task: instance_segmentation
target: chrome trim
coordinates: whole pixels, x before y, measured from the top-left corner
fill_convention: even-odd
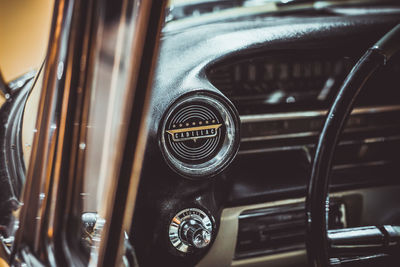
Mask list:
[[[35,77],[35,75],[39,72],[35,70],[32,70],[15,79],[8,83],[8,86],[11,91],[14,91],[21,88],[26,82]]]
[[[306,147],[315,146],[315,144],[309,143],[310,144],[296,145],[291,146],[273,147],[254,149],[242,150],[238,152],[238,155],[244,155],[257,153],[261,153],[279,151],[287,151],[304,149]],[[399,141],[400,139],[400,135],[393,135],[395,136],[382,137],[378,137],[368,138],[361,140],[348,140],[342,141],[338,144],[341,145],[350,145],[357,144],[361,145],[366,144],[381,143],[391,141]]]
[[[374,161],[359,163],[346,164],[336,165],[332,167],[332,170],[336,170],[335,171],[339,170],[343,170],[353,168],[362,167],[381,166],[391,163],[393,161],[385,160],[377,160],[379,161]]]
[[[319,117],[327,115],[327,110],[316,110],[314,111],[303,111],[283,113],[260,114],[250,115],[241,115],[240,120],[242,124],[248,123],[263,122],[267,121],[284,120],[305,119]],[[352,115],[368,114],[372,114],[380,112],[400,111],[400,105],[392,105],[388,106],[383,106],[356,108],[352,111]]]
[[[120,92],[124,94],[123,101],[119,101],[119,112],[113,113],[118,117],[117,144],[112,146],[113,151],[118,151],[107,164],[112,169],[107,177],[110,182],[103,212],[106,221],[99,244],[98,258],[94,247],[91,252],[89,266],[121,266],[126,252],[126,233],[130,232],[136,196],[148,132],[147,114],[151,91],[151,80],[156,60],[152,55],[157,55],[158,43],[153,46],[148,37],[154,35],[154,40],[159,40],[159,33],[165,1],[152,1],[122,0],[118,8],[107,13],[102,11],[115,3],[109,0],[103,1],[60,0],[55,3],[53,21],[46,61],[35,134],[32,149],[32,159],[28,169],[24,193],[24,203],[19,216],[20,222],[13,249],[14,263],[20,258],[51,265],[82,266],[82,254],[78,254],[75,246],[80,240],[81,205],[80,190],[84,180],[85,154],[85,142],[88,126],[88,115],[96,82],[103,82],[102,86],[110,88],[111,93]],[[124,159],[126,144],[133,142],[132,138],[137,139],[129,153],[135,154],[131,162],[125,164]],[[149,65],[145,73],[150,78],[139,76],[139,72]],[[131,121],[138,122],[138,127],[130,127]],[[110,76],[99,73],[102,67]],[[68,226],[79,227],[73,232]],[[148,56],[142,52],[146,49],[150,51]],[[132,111],[133,104],[139,108]],[[115,94],[110,100],[115,101]]]
[[[286,146],[280,147],[273,147],[257,149],[243,150],[239,151],[238,154],[239,155],[245,155],[259,153],[273,152],[280,151],[290,151],[303,149],[305,147],[310,146],[310,144],[307,144],[303,145]]]
[[[172,170],[185,177],[195,179],[200,179],[216,175],[228,166],[229,162],[233,159],[238,150],[239,133],[237,130],[239,123],[230,105],[216,97],[207,93],[197,94],[198,95],[187,94],[177,102],[170,106],[165,115],[165,120],[160,124],[161,132],[166,132],[167,124],[181,124],[181,121],[174,121],[177,115],[183,112],[180,107],[188,105],[189,108],[186,112],[187,118],[191,118],[192,108],[189,107],[194,103],[203,103],[199,105],[208,110],[208,106],[212,106],[214,110],[209,110],[210,118],[206,118],[206,125],[208,120],[211,120],[212,125],[201,126],[201,128],[206,127],[215,127],[215,133],[216,138],[209,139],[209,144],[205,143],[200,143],[191,149],[186,149],[186,144],[178,144],[175,140],[171,141],[171,135],[164,134],[160,135],[160,149],[165,160]],[[197,108],[193,105],[193,112]],[[188,130],[187,127],[181,130]],[[211,137],[210,132],[207,137]],[[182,138],[183,142],[186,139]]]
[[[213,244],[206,256],[201,260],[197,266],[201,267],[222,266],[231,266],[235,253],[236,243],[238,228],[238,220],[239,216],[243,211],[253,209],[265,208],[284,205],[301,203],[305,199],[303,198],[301,199],[290,199],[259,204],[236,207],[224,209],[221,216],[219,231]]]
[[[217,129],[218,129],[223,125],[221,124],[214,124],[216,125],[211,125],[195,127],[178,129],[174,130],[166,130],[167,133],[171,135],[173,141],[176,142],[180,142],[185,141],[192,140],[196,142],[197,139],[201,139],[212,138],[217,136]],[[181,134],[185,133],[189,133],[190,132],[197,132],[196,136],[181,138],[176,138],[175,134],[181,133]],[[205,135],[201,136],[198,136],[198,132],[201,131],[200,133],[205,130],[209,130],[210,129],[215,129],[214,134]]]
[[[320,132],[316,131],[312,131],[310,132],[301,132],[295,133],[283,134],[260,136],[247,137],[241,138],[241,142],[250,142],[263,141],[272,140],[283,139],[298,138],[307,137],[318,136]],[[364,132],[379,129],[390,126],[391,125],[381,125],[379,126],[371,126],[359,128],[353,128],[345,129],[344,132],[345,133]]]
[[[173,246],[179,251],[183,253],[193,253],[196,249],[205,247],[209,246],[214,227],[212,221],[208,215],[202,210],[197,208],[187,208],[177,213],[173,218],[170,223],[168,232],[170,241]],[[203,247],[196,247],[193,242],[191,243],[188,239],[190,238],[187,234],[185,227],[189,227],[186,229],[190,229],[194,226],[190,226],[189,222],[193,220],[197,223],[194,223],[199,226],[206,232],[209,234],[207,237],[208,238]]]
[[[305,250],[298,250],[270,255],[238,260],[234,260],[239,216],[243,211],[248,210],[274,207],[292,204],[296,204],[304,202],[305,198],[295,198],[257,204],[235,207],[224,209],[222,213],[220,226],[214,243],[205,257],[201,260],[197,266],[201,267],[206,266],[299,266],[307,266],[307,259]],[[397,209],[397,205],[400,201],[400,193],[399,195],[400,185],[390,186],[344,191],[331,194],[331,197],[335,197],[340,198],[345,203],[348,214],[356,214],[348,220],[351,226],[357,225],[373,225],[382,223],[380,219],[390,211]]]
[[[392,135],[394,136],[390,136],[384,137],[385,136],[367,138],[362,140],[348,140],[342,141],[338,144],[343,145],[362,144],[380,143],[390,141],[399,141],[400,139],[400,135]]]
[[[113,181],[112,200],[108,203],[107,212],[107,216],[108,220],[105,226],[104,236],[101,241],[98,262],[97,266],[123,266],[123,258],[127,251],[126,242],[129,242],[129,236],[127,239],[127,233],[131,233],[132,223],[137,192],[139,185],[149,130],[148,118],[149,110],[149,105],[152,93],[152,79],[156,63],[158,53],[161,27],[164,16],[166,1],[153,1],[123,0],[123,6],[128,15],[130,7],[134,9],[130,17],[126,17],[120,21],[121,27],[126,27],[126,34],[132,34],[132,42],[128,42],[126,49],[129,50],[129,67],[120,71],[125,75],[126,83],[124,88],[128,94],[128,100],[124,114],[124,120],[128,126],[135,120],[139,121],[138,126],[134,133],[137,134],[137,139],[133,154],[133,158],[130,163],[131,169],[131,173],[126,177],[120,173],[124,167],[122,157],[118,163],[120,168],[117,178]],[[132,141],[132,136],[129,136],[129,127],[124,128],[120,136],[124,138],[125,144],[121,142],[121,149],[129,140]],[[148,77],[139,75],[141,70],[145,69],[145,62],[149,64],[147,71]],[[135,103],[142,108],[142,113],[136,113],[132,111]],[[151,58],[144,57],[144,51],[151,48]],[[116,194],[125,186],[127,187],[126,193],[120,195]],[[109,254],[117,244],[116,255]],[[142,98],[138,92],[140,90],[145,90],[145,94]],[[147,40],[149,36],[154,37],[154,44]],[[144,88],[140,88],[140,81],[146,81]],[[125,185],[122,181],[125,177],[127,184]],[[115,212],[117,208],[121,208],[121,212]],[[137,99],[141,99],[140,104],[136,103]],[[121,158],[124,154],[125,153],[121,153]],[[153,19],[153,23],[149,23]]]
[[[319,132],[313,131],[311,132],[304,132],[285,134],[271,135],[267,136],[263,136],[247,137],[241,138],[241,142],[261,141],[271,140],[280,139],[297,138],[306,137],[315,136],[319,134]]]
[[[346,228],[348,227],[347,218],[347,212],[346,205],[344,203],[340,203],[340,205],[339,209],[341,213],[342,216],[340,216],[340,221],[345,229]]]
[[[44,211],[54,204],[49,198],[51,190],[50,183],[53,179],[52,173],[54,164],[57,160],[56,146],[62,147],[64,132],[62,129],[63,123],[59,118],[66,116],[66,110],[62,109],[58,117],[55,110],[57,106],[64,104],[61,99],[65,95],[69,95],[70,87],[65,85],[61,78],[65,78],[67,70],[62,70],[58,76],[57,66],[70,60],[67,56],[68,45],[70,41],[69,35],[60,33],[69,32],[71,27],[72,19],[72,11],[74,8],[74,1],[66,0],[61,0],[55,4],[52,24],[46,60],[44,70],[41,96],[38,109],[38,115],[35,128],[36,130],[32,146],[31,159],[26,175],[26,181],[22,195],[24,203],[29,203],[29,205],[23,205],[21,209],[16,213],[19,214],[18,221],[19,227],[16,235],[11,257],[11,264],[18,259],[17,254],[27,247],[36,255],[41,254],[40,245],[46,239],[49,248],[52,244],[52,238],[48,238],[47,233],[43,232],[46,220],[51,220],[54,213],[50,212],[49,216],[44,216]],[[50,258],[54,255],[49,255],[45,256]],[[53,183],[57,184],[58,180]]]

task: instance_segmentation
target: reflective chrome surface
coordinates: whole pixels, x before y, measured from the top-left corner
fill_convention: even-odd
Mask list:
[[[292,112],[282,113],[268,114],[246,115],[240,115],[241,123],[261,122],[274,120],[295,119],[306,119],[312,117],[326,116],[328,112],[327,110],[318,110],[316,111],[306,111]],[[360,108],[356,108],[352,111],[352,115],[362,114],[366,114],[382,112],[395,111],[400,111],[400,106],[396,105],[390,106],[366,107]]]
[[[236,155],[238,149],[239,139],[239,127],[234,108],[225,103],[220,97],[205,93],[199,93],[195,94],[190,94],[180,99],[170,107],[165,116],[161,129],[160,137],[161,141],[160,147],[165,159],[172,169],[181,175],[192,178],[205,178],[214,176],[224,170]],[[200,126],[190,129],[189,126],[195,126],[197,122]],[[175,128],[181,128],[180,133],[176,132]],[[193,133],[193,137],[189,136]]]
[[[255,257],[247,259],[237,260],[234,259],[240,215],[243,211],[264,208],[278,208],[283,205],[304,203],[304,198],[299,198],[295,199],[288,199],[277,201],[244,206],[228,208],[224,209],[222,213],[220,229],[210,250],[197,266],[290,266],[307,266],[307,259],[305,250],[298,250],[285,252],[271,255]],[[400,201],[399,186],[392,186],[388,187],[383,187],[354,190],[334,193],[330,196],[342,199],[346,205],[348,226],[381,224],[387,215],[397,208],[397,205]]]
[[[197,249],[201,249],[206,247],[210,244],[212,237],[213,229],[213,225],[211,220],[207,214],[201,210],[196,208],[190,208],[181,211],[173,218],[169,226],[169,237],[170,241],[175,248],[181,252],[186,253],[190,253]]]
[[[150,17],[160,18],[162,2],[155,4],[151,1],[122,0],[118,3],[111,1],[60,0],[56,2],[47,56],[43,74],[43,84],[36,89],[36,95],[40,95],[37,107],[38,118],[34,130],[31,154],[27,153],[28,171],[23,200],[25,204],[18,215],[19,228],[13,248],[13,263],[33,260],[53,266],[76,265],[106,266],[128,264],[125,254],[133,252],[126,234],[130,231],[134,204],[141,165],[140,160],[143,156],[146,133],[145,113],[142,109],[148,101],[151,91],[145,76],[146,86],[137,90],[139,72],[142,66],[152,62],[152,57],[143,57],[148,63],[142,64],[141,57],[147,35],[158,35],[158,24],[148,31]],[[126,171],[126,163],[122,164],[124,147],[133,140],[127,133],[131,121],[138,124],[133,135],[140,136],[141,141],[134,140],[133,153],[134,166],[132,175],[122,177],[121,173]],[[96,212],[96,221],[91,231],[85,215],[82,222],[82,212]],[[120,216],[115,214],[115,206],[121,206],[126,205]],[[139,101],[138,112],[131,114],[134,101]],[[122,178],[127,186],[123,186],[125,193],[120,192]],[[86,251],[77,249],[87,244]],[[156,44],[147,48],[156,49]]]

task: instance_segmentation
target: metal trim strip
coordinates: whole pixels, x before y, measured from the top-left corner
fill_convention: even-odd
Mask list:
[[[300,111],[284,113],[259,114],[249,115],[241,115],[240,120],[242,124],[251,123],[270,121],[282,120],[286,120],[305,119],[319,117],[327,115],[327,110],[315,110],[313,111]],[[383,106],[355,108],[350,115],[372,114],[381,112],[385,112],[400,111],[400,105],[392,105],[388,106]]]

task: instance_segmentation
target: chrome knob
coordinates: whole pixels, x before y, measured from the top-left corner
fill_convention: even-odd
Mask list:
[[[196,249],[201,249],[206,247],[211,243],[213,225],[210,219],[202,210],[194,208],[183,210],[176,215],[171,221],[169,229],[169,237],[172,244],[179,251],[187,253],[191,252]]]
[[[185,239],[185,241],[194,247],[198,248],[202,248],[207,247],[211,240],[211,233],[206,229],[204,227],[200,221],[195,220],[191,219],[186,223],[182,226],[182,239]]]

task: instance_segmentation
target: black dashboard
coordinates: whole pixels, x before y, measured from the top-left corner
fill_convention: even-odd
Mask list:
[[[134,219],[133,239],[139,262],[147,267],[159,264],[182,266],[193,265],[199,262],[213,245],[221,226],[221,215],[224,209],[304,197],[316,142],[329,106],[343,80],[362,53],[385,33],[400,21],[400,9],[394,8],[384,12],[377,7],[374,12],[341,8],[314,14],[292,14],[227,21],[163,32],[153,84],[152,98],[149,108],[152,119],[148,121],[149,132]],[[368,83],[349,120],[338,149],[333,169],[332,191],[339,192],[388,185],[399,184],[396,175],[398,170],[400,141],[400,58],[398,54],[391,63],[380,70]],[[244,210],[241,214],[238,233],[232,232],[239,240],[235,246],[237,259],[270,254],[297,249],[303,240],[303,219],[301,213],[305,207],[300,203],[293,203],[277,210],[265,209]],[[191,250],[174,240],[178,235],[173,225],[191,214],[203,219],[207,218],[210,247]],[[259,238],[251,226],[262,224],[275,224],[279,230],[293,235],[275,235],[276,248],[266,241],[252,242]],[[343,227],[343,203],[338,200],[332,208],[337,227]],[[292,222],[290,226],[282,224],[282,219]],[[189,112],[187,107],[197,107]]]

